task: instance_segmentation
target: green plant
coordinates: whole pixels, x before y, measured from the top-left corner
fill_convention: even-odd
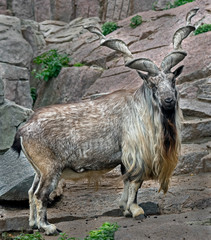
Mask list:
[[[76,63],[72,65],[75,67],[80,67],[85,66],[85,64],[78,62],[80,63]]]
[[[131,22],[130,25],[131,28],[135,28],[140,25],[142,24],[142,17],[139,15],[135,15],[137,16],[132,17],[130,21]]]
[[[112,224],[108,222],[106,222],[102,224],[102,225],[99,229],[90,231],[88,236],[83,239],[86,240],[114,240],[114,234],[118,229],[121,226],[118,226],[116,222]],[[23,234],[23,233],[15,237],[7,233],[3,233],[5,234],[3,236],[2,234],[3,240],[45,240],[43,236],[38,232],[37,232],[33,234]],[[58,240],[80,240],[79,238],[71,237],[70,237],[65,233],[60,233],[60,238],[59,236]]]
[[[79,240],[79,238],[71,237],[70,239],[69,236],[65,233],[60,233],[60,238],[59,236],[58,240]]]
[[[53,49],[53,50],[48,51],[37,57],[33,60],[33,62],[40,66],[41,69],[40,70],[34,69],[31,73],[35,75],[35,78],[42,79],[45,81],[47,81],[52,78],[55,77],[57,77],[63,67],[67,67],[70,60],[67,54],[60,54],[56,51],[58,50]]]
[[[102,31],[103,35],[106,35],[114,31],[118,28],[117,23],[113,22],[107,22],[103,24],[102,27]]]
[[[108,222],[105,222],[99,229],[90,231],[88,236],[83,239],[86,240],[114,240],[114,233],[118,230],[119,226],[118,227],[117,223],[112,224]],[[69,238],[67,234],[65,233],[61,233],[60,236],[61,237],[57,240],[81,240],[78,238]]]
[[[94,230],[89,232],[89,236],[88,236],[83,240],[91,240],[95,239],[98,240],[114,240],[114,233],[118,230],[119,226],[118,227],[117,223],[112,224],[108,222],[105,222],[98,230]]]
[[[35,102],[37,97],[37,89],[33,87],[30,89],[31,96],[33,100],[33,106]]]
[[[194,31],[194,35],[196,35],[206,32],[211,31],[211,24],[204,24],[200,26]]]
[[[195,1],[196,0],[175,0],[174,3],[172,3],[168,2],[165,9],[174,8],[176,8],[177,7],[185,4],[188,3]]]
[[[13,238],[13,240],[44,240],[43,236],[38,232],[36,232],[32,234],[23,234],[23,233]]]

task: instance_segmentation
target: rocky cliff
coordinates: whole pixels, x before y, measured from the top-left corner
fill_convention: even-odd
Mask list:
[[[99,17],[103,21],[114,20],[118,20],[123,19],[138,12],[154,9],[161,9],[165,8],[167,3],[174,1],[172,0],[110,0],[48,0],[0,0],[0,14],[15,16],[22,19],[30,19],[39,22],[46,20],[56,20],[60,21],[69,22],[74,19],[80,17],[86,18],[93,17]]]

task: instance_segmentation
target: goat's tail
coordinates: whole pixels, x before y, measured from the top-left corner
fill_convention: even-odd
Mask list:
[[[12,150],[13,150],[18,153],[19,157],[20,155],[20,153],[22,149],[21,142],[21,138],[19,132],[17,132],[15,136],[15,137],[12,147],[11,145]]]

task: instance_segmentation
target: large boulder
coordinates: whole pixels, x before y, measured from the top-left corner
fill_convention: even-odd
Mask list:
[[[23,37],[30,45],[33,51],[33,57],[35,57],[39,54],[37,53],[42,50],[46,45],[46,41],[45,41],[43,33],[40,30],[40,24],[32,20],[21,20],[21,29]]]
[[[4,83],[1,77],[0,79],[0,134],[0,153],[4,152],[10,148],[14,140],[14,139],[18,126],[29,118],[29,117],[33,112],[32,110],[18,105],[6,99],[4,99]]]
[[[17,129],[20,125],[22,123],[27,120],[32,113],[33,111],[30,109],[25,108],[18,105],[13,102],[10,101],[5,99],[4,103],[0,105],[0,133],[1,131],[0,138],[0,152],[4,152],[10,148],[14,140],[14,137],[16,133]]]
[[[0,63],[0,74],[3,81],[5,90],[4,91],[5,98],[11,101],[14,101],[15,103],[25,107],[30,108],[32,107],[32,99],[30,95],[30,85],[29,80],[30,78],[28,69],[24,67],[20,67],[13,65],[5,63]]]
[[[72,102],[79,101],[92,84],[99,78],[102,73],[102,68],[97,68],[84,66],[82,67],[73,67],[63,68],[58,77],[47,82],[43,82],[38,93],[38,99],[36,100],[35,107],[39,107],[54,104]]]
[[[28,198],[28,191],[30,187],[32,184],[35,172],[33,168],[24,155],[24,154],[21,153],[20,158],[17,153],[10,149],[7,152],[2,155],[0,155],[0,200],[10,201],[14,201],[27,200]]]

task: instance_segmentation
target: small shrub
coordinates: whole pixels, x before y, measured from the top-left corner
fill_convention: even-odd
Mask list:
[[[116,30],[118,28],[117,23],[113,22],[107,22],[103,24],[102,27],[102,31],[103,35],[107,35],[112,32]]]
[[[81,67],[86,65],[82,63],[81,63],[76,63],[72,65],[75,67]]]
[[[185,4],[188,3],[195,1],[196,0],[175,0],[173,4],[169,2],[169,4],[168,2],[165,9],[174,8],[176,8],[177,7]]]
[[[83,239],[86,240],[114,240],[114,233],[118,230],[119,226],[118,227],[117,223],[112,224],[108,222],[105,222],[99,229],[90,231],[88,236]],[[82,240],[82,239],[71,237],[73,238],[69,238],[67,234],[65,233],[60,233],[60,238],[57,240]]]
[[[194,31],[194,35],[196,35],[206,32],[211,31],[211,24],[204,24],[200,26]]]
[[[60,238],[59,236],[58,240],[81,240],[78,238],[72,237],[68,238],[70,237],[65,233],[60,233]]]
[[[23,233],[13,238],[13,240],[44,240],[43,236],[38,232],[31,234],[23,234]]]
[[[139,15],[135,15],[137,16],[132,17],[130,21],[131,21],[130,26],[131,28],[135,28],[140,25],[142,24],[142,17]]]
[[[30,89],[31,96],[33,100],[33,106],[35,102],[37,97],[37,89],[33,87]]]
[[[32,72],[35,76],[35,78],[42,79],[45,81],[47,81],[52,78],[55,77],[57,77],[63,67],[67,67],[70,60],[67,54],[60,54],[56,51],[58,50],[53,49],[53,50],[48,51],[37,57],[33,60],[33,62],[40,66],[41,69],[37,71],[35,68]]]
[[[98,229],[100,230],[94,230],[89,232],[89,236],[88,236],[83,240],[94,240],[92,239],[101,240],[114,240],[114,233],[118,230],[119,226],[118,227],[117,223],[112,224],[108,222],[106,222]]]

